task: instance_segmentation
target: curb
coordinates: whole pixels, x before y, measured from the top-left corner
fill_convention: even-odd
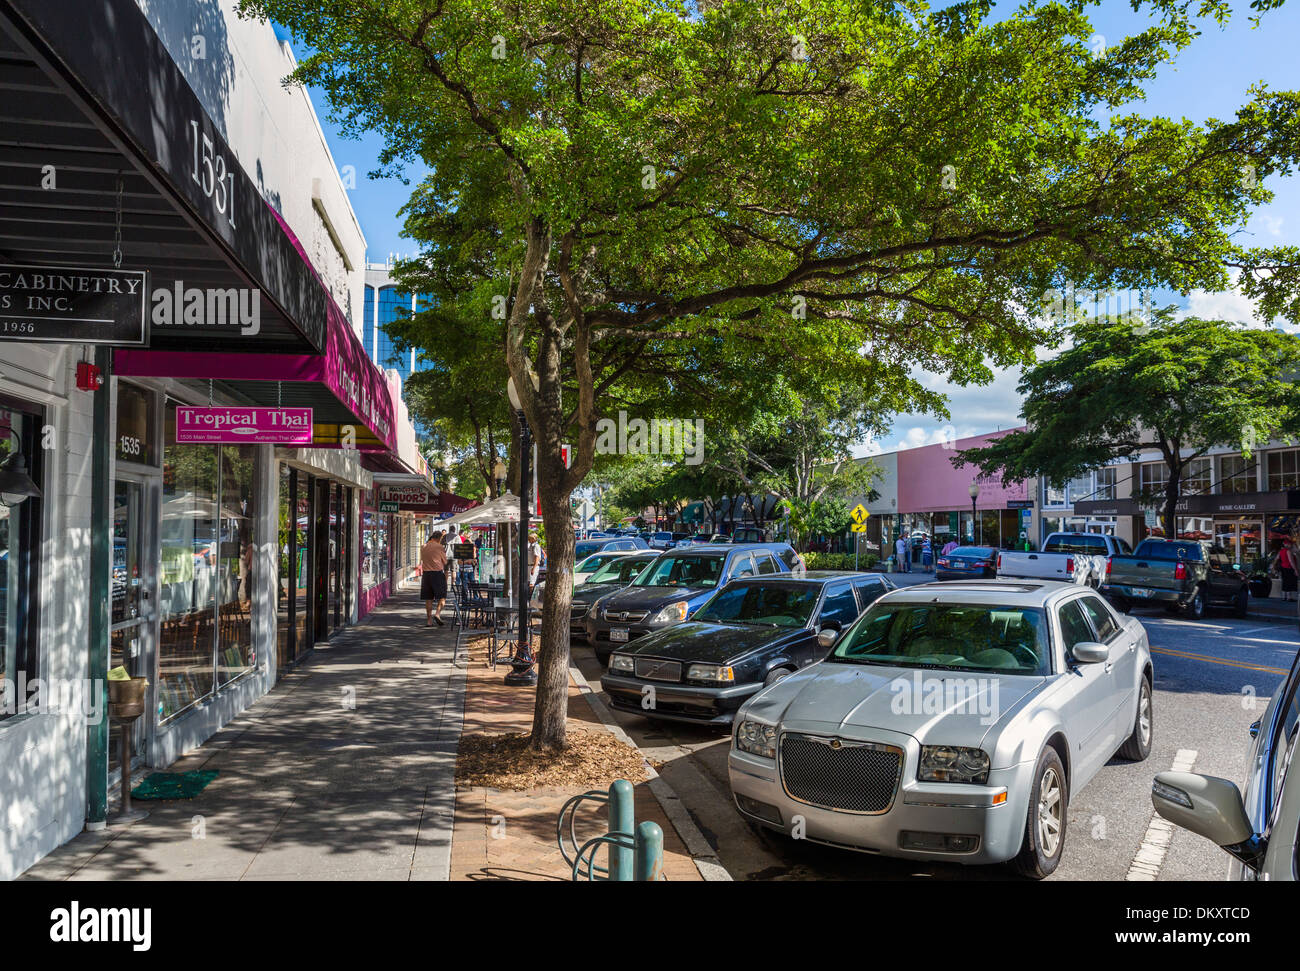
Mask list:
[[[707,882],[729,882],[733,879],[722,865],[716,853],[705,838],[668,782],[646,761],[645,767],[649,777],[649,787],[692,858],[703,880]],[[570,674],[598,718],[618,740],[638,751],[641,751],[613,717],[608,707],[592,688],[578,668],[570,662],[569,668]]]

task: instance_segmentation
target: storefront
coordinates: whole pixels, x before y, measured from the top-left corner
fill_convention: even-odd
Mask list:
[[[0,373],[0,879],[11,878],[83,829],[104,827],[118,746],[105,716],[107,670],[117,665],[149,680],[146,713],[133,727],[133,758],[160,768],[204,741],[273,686],[279,670],[358,615],[360,494],[372,484],[359,455],[393,453],[398,439],[392,389],[366,356],[345,314],[353,276],[361,293],[364,242],[329,154],[305,138],[288,165],[277,132],[319,131],[302,93],[275,101],[298,115],[233,126],[246,160],[259,159],[255,179],[204,104],[268,111],[246,72],[208,82],[206,63],[174,60],[149,18],[170,15],[167,7],[126,0],[0,0],[0,93],[6,103],[6,134],[0,152],[0,278],[4,367]],[[278,439],[201,440],[179,433],[184,409],[311,413],[306,448],[284,448]],[[240,21],[222,0],[223,43],[246,41],[281,50],[270,26]],[[44,708],[26,687],[39,678],[69,702]],[[288,222],[310,233],[311,250],[330,274],[323,278]]]

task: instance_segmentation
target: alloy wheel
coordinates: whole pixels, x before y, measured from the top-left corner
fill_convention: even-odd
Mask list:
[[[1039,844],[1044,855],[1050,858],[1056,855],[1060,845],[1062,825],[1062,793],[1060,780],[1055,769],[1048,767],[1041,780],[1038,804],[1038,832]]]

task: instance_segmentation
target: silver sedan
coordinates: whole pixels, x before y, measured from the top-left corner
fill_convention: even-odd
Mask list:
[[[1053,873],[1062,857],[1071,792],[1081,789],[1116,752],[1131,760],[1145,760],[1151,748],[1153,667],[1146,633],[1138,619],[1118,614],[1089,587],[1053,582],[993,581],[916,585],[884,595],[844,634],[822,633],[829,656],[754,695],[736,715],[729,760],[730,783],[738,808],[750,822],[804,839],[849,849],[915,859],[981,864],[1012,861],[1023,874],[1038,879]]]

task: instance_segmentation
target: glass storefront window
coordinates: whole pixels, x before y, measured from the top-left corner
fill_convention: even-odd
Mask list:
[[[256,541],[255,467],[256,463],[256,446],[221,446],[221,485],[218,601],[219,607],[218,656],[218,684],[225,684],[252,668],[256,663],[251,623]]]
[[[156,467],[158,460],[154,421],[155,411],[155,393],[122,381],[117,384],[116,427],[115,453],[118,461],[142,464]]]
[[[17,696],[16,683],[22,675],[29,681],[40,676],[34,632],[37,628],[35,593],[39,588],[41,497],[28,497],[11,505],[0,503],[0,700],[0,720],[23,710],[27,698]],[[37,434],[41,423],[39,415],[0,403],[0,462],[20,453],[27,466],[27,473],[38,487],[43,487],[42,456],[37,444]],[[11,695],[2,687],[7,681],[15,682]]]
[[[1289,450],[1270,452],[1267,456],[1266,464],[1267,474],[1267,491],[1280,491],[1300,488],[1300,450]]]
[[[209,445],[175,445],[175,402],[167,401],[165,421],[160,537],[161,554],[160,577],[159,677],[159,720],[164,720],[192,706],[214,692],[214,611],[217,589],[217,447]]]
[[[362,573],[362,589],[367,590],[381,583],[389,577],[389,547],[391,535],[391,514],[382,514],[366,511],[363,520]]]
[[[175,445],[175,402],[168,400],[165,412],[162,496],[159,535],[161,553],[157,691],[159,721],[166,720],[194,706],[257,664],[251,622],[256,588],[255,557],[257,511],[256,476],[257,446]]]

